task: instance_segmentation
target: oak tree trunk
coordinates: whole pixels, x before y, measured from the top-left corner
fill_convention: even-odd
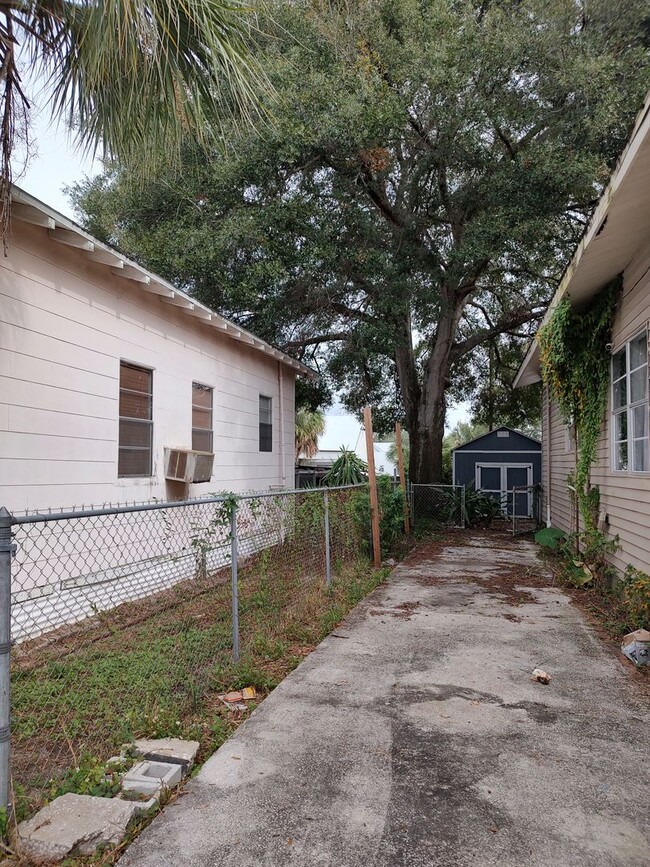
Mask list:
[[[408,353],[402,345],[396,353],[396,361],[406,416],[406,424],[409,434],[410,449],[409,460],[409,478],[412,483],[428,484],[441,482],[443,469],[442,460],[442,449],[444,434],[446,406],[445,392],[448,382],[451,353],[456,329],[462,310],[462,303],[456,297],[452,289],[442,292],[443,300],[435,336],[432,343],[429,357],[424,369],[423,382],[419,380],[412,352]]]

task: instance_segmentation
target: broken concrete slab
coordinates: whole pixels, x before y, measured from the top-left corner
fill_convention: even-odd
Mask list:
[[[118,844],[124,837],[137,812],[135,804],[122,800],[67,793],[51,802],[32,818],[19,824],[18,833],[21,854],[44,859],[59,859],[71,855],[92,855],[99,845]]]
[[[182,765],[186,774],[193,765],[200,746],[199,742],[170,737],[159,739],[139,739],[132,744],[126,745],[126,749],[131,748],[137,756],[153,761],[169,762]]]

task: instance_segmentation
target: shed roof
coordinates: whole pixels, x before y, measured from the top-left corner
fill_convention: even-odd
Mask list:
[[[114,276],[123,280],[135,290],[144,291],[157,295],[165,302],[189,316],[215,328],[220,333],[251,348],[279,361],[307,378],[314,379],[319,376],[315,371],[242,328],[157,275],[92,236],[71,220],[17,186],[12,185],[12,220],[29,223],[43,228],[52,240],[78,249],[81,254],[107,267]]]
[[[638,116],[628,142],[622,153],[581,240],[566,270],[541,324],[547,323],[553,310],[564,297],[570,294],[572,304],[578,305],[593,297],[613,279],[624,270],[640,247],[650,236],[650,91]],[[539,345],[535,337],[514,381],[515,388],[540,381]]]
[[[478,436],[452,449],[452,452],[464,449],[470,445],[478,443],[482,440],[493,437],[498,431],[507,431],[525,439],[537,446],[538,446],[541,451],[541,443],[540,441],[521,432],[507,426],[501,426]]]

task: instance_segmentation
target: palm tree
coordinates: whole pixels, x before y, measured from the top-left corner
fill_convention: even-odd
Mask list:
[[[6,243],[12,176],[12,153],[17,137],[28,137],[30,98],[21,79],[19,58],[29,62],[32,76],[44,84],[54,119],[66,119],[81,147],[93,153],[102,147],[105,157],[150,170],[155,156],[180,154],[181,142],[189,135],[205,143],[219,131],[219,118],[226,114],[251,117],[257,103],[256,96],[266,80],[247,50],[247,38],[256,20],[245,0],[0,0],[0,230]]]
[[[296,460],[302,454],[308,458],[314,457],[318,449],[318,439],[324,433],[325,427],[325,418],[323,412],[319,410],[312,411],[305,407],[297,409],[295,421],[295,438]]]

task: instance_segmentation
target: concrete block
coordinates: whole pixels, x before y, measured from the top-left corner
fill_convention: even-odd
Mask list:
[[[130,824],[138,813],[134,803],[121,800],[68,793],[54,800],[30,819],[19,824],[18,833],[21,853],[40,859],[58,859],[70,856],[93,854],[98,846],[119,843],[125,835]]]
[[[176,738],[164,738],[160,739],[140,739],[130,746],[135,749],[135,754],[146,759],[180,764],[184,766],[184,773],[188,772],[193,764],[200,745],[198,741],[188,741]]]
[[[130,770],[126,772],[122,779],[122,791],[130,791],[154,798],[158,796],[163,788],[172,789],[180,783],[183,775],[183,766],[178,763],[147,761],[136,763]]]

